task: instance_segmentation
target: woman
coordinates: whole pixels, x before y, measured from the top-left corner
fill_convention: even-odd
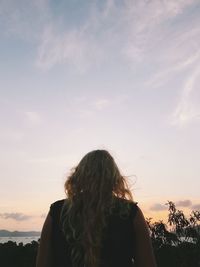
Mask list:
[[[112,156],[106,150],[95,150],[85,155],[78,165],[72,172],[65,183],[66,199],[54,202],[51,206],[42,230],[37,259],[36,267],[132,267],[154,267],[156,266],[151,244],[148,228],[141,210],[133,201],[132,196],[124,177],[120,173],[118,168]]]

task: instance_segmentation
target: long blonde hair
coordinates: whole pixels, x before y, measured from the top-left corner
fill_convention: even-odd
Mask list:
[[[126,181],[125,177],[121,175],[119,170],[113,158],[107,150],[94,150],[85,155],[77,166],[72,171],[65,183],[65,189],[67,197],[66,202],[62,210],[61,217],[62,229],[67,240],[71,247],[71,253],[72,263],[74,267],[80,266],[84,264],[88,267],[97,267],[99,264],[102,236],[102,232],[106,225],[106,219],[108,214],[112,212],[116,197],[118,198],[125,199],[132,202],[133,200],[132,194]]]

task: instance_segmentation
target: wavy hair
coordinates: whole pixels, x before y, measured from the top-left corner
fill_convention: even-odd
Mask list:
[[[131,202],[133,201],[133,197],[126,181],[125,177],[121,175],[119,170],[113,158],[107,150],[94,150],[85,155],[77,166],[73,168],[65,183],[65,190],[67,197],[61,213],[61,221],[62,229],[66,239],[70,245],[70,248],[72,263],[74,267],[82,266],[93,267],[98,267],[100,262],[100,257],[103,234],[103,230],[106,226],[107,221],[107,217],[112,211],[117,198],[125,199]]]

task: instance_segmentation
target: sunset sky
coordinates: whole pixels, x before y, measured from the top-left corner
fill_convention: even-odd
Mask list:
[[[89,1],[73,0],[38,0],[30,1],[0,0],[0,148],[0,229],[17,230],[40,230],[51,203],[65,197],[63,186],[66,176],[70,170],[89,151],[95,149],[107,149],[114,156],[122,174],[130,176],[129,180],[133,190],[134,198],[139,204],[147,218],[165,219],[166,209],[165,203],[169,200],[176,202],[177,206],[188,214],[193,209],[200,210],[200,87],[200,1],[184,0],[93,0]]]

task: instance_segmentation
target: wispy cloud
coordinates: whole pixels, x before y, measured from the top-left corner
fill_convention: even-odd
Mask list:
[[[179,15],[190,5],[196,1],[151,1],[147,2],[143,0],[139,1],[123,1],[119,4],[117,1],[107,0],[105,4],[101,4],[101,9],[98,4],[93,3],[89,8],[88,14],[83,21],[82,25],[78,26],[74,23],[70,29],[62,27],[61,23],[63,14],[60,14],[61,19],[51,18],[50,22],[45,26],[41,36],[38,52],[37,66],[45,69],[49,69],[57,64],[62,64],[66,63],[74,66],[80,71],[85,71],[98,62],[101,61],[105,62],[105,57],[112,58],[113,51],[118,51],[118,59],[125,56],[135,64],[141,61],[150,51],[156,45],[155,50],[162,40],[159,33],[163,33],[162,24],[166,21]]]
[[[14,129],[11,130],[11,129],[7,130],[2,131],[4,130],[2,130],[0,134],[0,140],[18,141],[22,141],[24,137],[25,133],[24,135],[24,132]]]
[[[108,106],[110,102],[108,99],[98,99],[94,104],[94,105],[97,110],[101,110],[107,107],[108,107]]]
[[[43,157],[31,158],[26,160],[27,163],[36,164],[55,164],[53,165],[57,164],[62,165],[67,161],[67,155],[57,155],[56,157],[56,155],[52,157],[51,156],[47,157]]]
[[[33,2],[29,2],[22,0],[17,3],[13,0],[2,1],[1,12],[4,17],[4,28],[13,32],[17,32],[24,36],[28,35],[28,39],[34,42],[38,49],[36,65],[43,69],[49,69],[58,64],[68,64],[74,66],[77,70],[82,72],[101,62],[105,63],[106,58],[112,60],[113,51],[117,52],[118,59],[125,58],[134,64],[145,61],[147,63],[147,57],[153,57],[157,60],[162,60],[177,57],[176,53],[174,54],[173,48],[177,48],[178,56],[182,50],[177,42],[180,36],[182,30],[170,25],[166,24],[183,15],[187,12],[188,8],[198,2],[194,0],[167,0],[169,1],[153,0],[149,1],[143,0],[138,1],[124,0],[119,2],[114,0],[107,0],[100,4],[96,1],[88,6],[87,11],[83,9],[83,13],[82,23],[78,24],[74,21],[70,22],[70,28],[66,22],[66,12],[69,12],[66,4],[57,17],[53,12],[53,5],[47,0],[37,0]],[[183,43],[183,50],[189,43]],[[170,43],[173,36],[174,42]],[[185,28],[188,34],[189,29]]]
[[[167,210],[167,206],[159,203],[157,203],[153,204],[150,208],[150,210],[155,211],[163,211]]]
[[[35,126],[39,125],[42,121],[41,117],[39,113],[34,111],[26,111],[25,113],[24,111],[25,119],[26,119],[26,123],[31,126]]]
[[[133,24],[129,28],[129,37],[124,48],[124,52],[134,69],[141,69],[144,73],[144,68],[148,74],[145,78],[142,76],[144,86],[150,88],[160,87],[166,90],[180,90],[180,98],[170,118],[170,124],[174,126],[182,126],[194,121],[198,121],[200,117],[200,109],[195,104],[191,95],[193,91],[197,90],[196,83],[199,76],[199,68],[200,50],[198,44],[200,40],[200,31],[199,26],[200,20],[198,14],[193,12],[194,16],[191,15],[192,10],[195,10],[195,5],[198,5],[197,1],[147,1],[140,1],[133,4],[132,1],[128,1],[129,9],[127,13],[127,24]],[[138,14],[138,20],[136,20]],[[177,81],[180,81],[179,85]]]
[[[193,65],[200,60],[200,50],[197,51],[190,56],[188,57],[184,57],[179,61],[175,63],[177,64],[171,65],[169,66],[171,67],[167,67],[163,69],[162,69],[154,74],[149,80],[145,82],[145,85],[149,88],[153,88],[160,87],[167,83],[168,81],[172,79],[179,73],[185,70],[186,69],[193,68]]]
[[[23,221],[28,220],[32,217],[31,216],[21,213],[0,213],[0,218],[7,219],[12,219],[18,221]]]
[[[200,72],[198,63],[200,56],[199,44],[200,40],[200,18],[198,13],[193,12],[199,3],[197,0],[152,0],[148,1],[144,0],[137,1],[127,0],[122,1],[106,0],[100,4],[96,1],[83,11],[81,23],[77,23],[75,19],[70,22],[70,27],[66,22],[67,5],[60,11],[59,16],[53,14],[53,5],[47,0],[37,0],[33,3],[22,0],[16,4],[14,0],[2,1],[1,11],[6,32],[22,34],[22,38],[27,35],[30,42],[34,43],[37,51],[35,61],[37,67],[47,71],[60,64],[68,66],[73,70],[84,73],[92,70],[99,65],[104,66],[117,62],[126,64],[140,73],[136,78],[147,87],[162,87],[173,80],[172,90],[180,90],[180,99],[177,100],[177,104],[170,113],[170,124],[176,126],[182,126],[194,121],[198,121],[200,117],[200,109],[194,105],[191,95],[193,91],[197,90],[195,86]],[[173,87],[178,78],[183,80],[178,89]],[[83,110],[83,117],[88,116]],[[97,104],[97,109],[103,104]]]
[[[100,52],[99,48],[93,39],[85,33],[84,29],[80,31],[76,30],[72,30],[65,32],[60,33],[57,29],[53,29],[53,27],[48,27],[42,35],[41,42],[38,49],[38,57],[36,62],[37,66],[43,69],[49,69],[57,64],[61,64],[65,63],[76,66],[77,70],[81,72],[85,72],[90,66],[96,62],[99,56]]]
[[[199,107],[195,107],[191,98],[191,94],[195,89],[195,85],[198,86],[196,83],[197,83],[198,78],[200,78],[200,66],[197,66],[193,71],[192,73],[186,81],[181,96],[180,100],[172,116],[172,124],[180,126],[183,126],[190,122],[194,121],[195,120],[199,120],[200,122],[200,111]]]
[[[86,101],[84,99],[84,103],[85,102],[83,106],[77,108],[76,111],[76,112],[81,119],[88,119],[93,118],[95,114],[99,111],[101,111],[108,107],[111,103],[112,102],[108,99],[104,98],[99,98],[101,99]],[[112,103],[113,104],[114,100]]]
[[[126,100],[127,102],[128,96],[125,94],[117,94],[111,98],[110,96],[106,97],[101,97],[86,99],[88,98],[81,98],[75,101],[78,105],[76,108],[76,112],[77,112],[80,118],[91,118],[96,114],[99,112],[106,110],[108,112],[111,110],[116,109],[114,108],[119,109],[119,106],[125,104]]]
[[[176,18],[184,14],[184,11],[187,11],[188,6],[190,6],[196,1],[152,1],[147,2],[142,0],[143,1],[127,1],[125,12],[126,16],[126,22],[128,27],[129,35],[125,47],[125,52],[127,51],[126,55],[134,62],[138,59],[141,63],[145,59],[146,61],[150,58],[157,62],[173,58],[171,53],[177,46],[177,39],[185,32],[181,29],[177,29],[176,24],[174,21]],[[174,26],[170,28],[170,23],[173,23]],[[173,54],[173,57],[177,58],[177,54]],[[180,50],[177,49],[177,52],[180,53]],[[173,39],[173,42],[170,41]]]
[[[1,0],[0,3],[1,8],[0,9],[0,15],[2,19],[1,22],[2,22],[0,27],[3,27],[3,31],[0,33],[8,36],[13,35],[17,37],[32,43],[38,40],[41,31],[45,26],[51,17],[51,13],[49,7],[49,0],[39,0],[31,1],[21,0],[16,2],[15,0]]]
[[[188,199],[184,200],[180,200],[175,202],[176,207],[180,207],[187,208],[191,207],[192,208],[196,206],[194,205],[192,205],[192,201]],[[165,204],[156,203],[154,204],[150,207],[150,210],[155,211],[163,211],[168,209],[168,206]],[[197,209],[199,206],[200,205],[196,205]]]
[[[190,207],[192,205],[192,201],[190,200],[179,200],[181,201],[177,201],[176,204],[177,206],[182,207]]]
[[[196,210],[200,211],[200,204],[196,204],[192,206],[192,210]]]
[[[66,109],[65,108],[66,113],[71,114],[73,113],[76,117],[78,117],[82,119],[90,119],[94,118],[95,115],[102,112],[103,111],[105,111],[109,113],[110,111],[115,109],[119,109],[119,106],[123,106],[128,99],[128,95],[124,94],[119,94],[117,93],[112,97],[109,95],[93,97],[95,96],[84,97],[86,96],[81,96],[77,98],[72,99],[71,103],[70,103]]]

